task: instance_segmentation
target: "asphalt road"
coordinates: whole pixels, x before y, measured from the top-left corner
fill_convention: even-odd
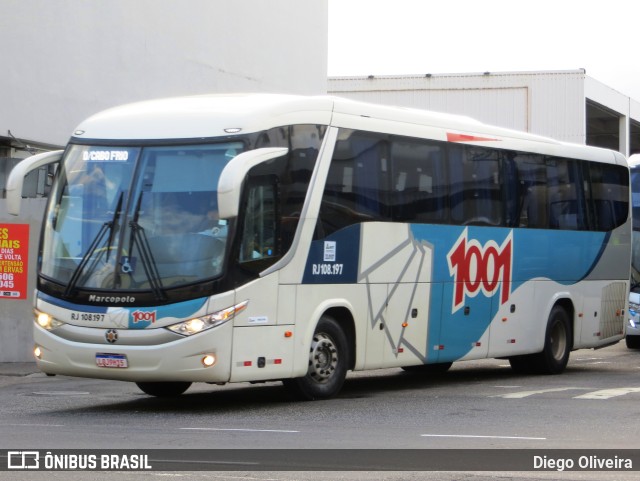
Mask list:
[[[194,385],[183,395],[172,400],[148,397],[129,383],[40,375],[0,376],[0,452],[13,449],[153,449],[166,448],[193,449],[403,449],[470,449],[470,456],[477,456],[480,449],[504,450],[538,450],[571,449],[581,450],[606,449],[621,453],[639,446],[637,419],[640,413],[640,351],[631,351],[622,343],[597,351],[586,350],[573,352],[566,372],[557,376],[523,376],[514,374],[504,360],[457,362],[446,375],[428,377],[393,369],[350,374],[341,394],[335,400],[294,403],[280,384]],[[464,480],[507,479],[638,479],[637,472],[477,472],[443,473],[367,471],[329,472],[207,471],[180,473],[136,472],[117,479],[155,480],[161,475],[192,479],[328,479],[449,479]],[[4,471],[0,479],[115,479],[118,473],[66,473],[24,473],[22,478]]]

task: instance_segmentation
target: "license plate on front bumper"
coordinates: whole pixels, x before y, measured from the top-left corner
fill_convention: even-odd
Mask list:
[[[96,364],[98,367],[113,368],[128,368],[128,362],[126,356],[122,354],[104,353],[96,353]]]

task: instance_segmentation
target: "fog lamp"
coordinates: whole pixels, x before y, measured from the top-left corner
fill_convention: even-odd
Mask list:
[[[209,355],[205,355],[202,359],[202,363],[205,367],[209,367],[213,366],[216,362],[216,356],[212,354],[207,354]]]

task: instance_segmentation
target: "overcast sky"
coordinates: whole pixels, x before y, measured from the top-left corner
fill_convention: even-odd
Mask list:
[[[640,1],[635,0],[329,0],[329,45],[328,76],[483,72],[494,71],[571,70],[584,68],[589,76],[640,102]]]

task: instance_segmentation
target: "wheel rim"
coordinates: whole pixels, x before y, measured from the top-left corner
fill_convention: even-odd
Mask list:
[[[563,359],[566,352],[567,340],[566,331],[563,323],[559,321],[554,325],[552,330],[550,339],[551,347],[551,351],[552,355],[555,360],[560,361]]]
[[[318,333],[314,336],[310,354],[310,361],[309,374],[317,383],[325,383],[330,380],[338,365],[338,352],[335,343],[331,337],[324,333]]]

